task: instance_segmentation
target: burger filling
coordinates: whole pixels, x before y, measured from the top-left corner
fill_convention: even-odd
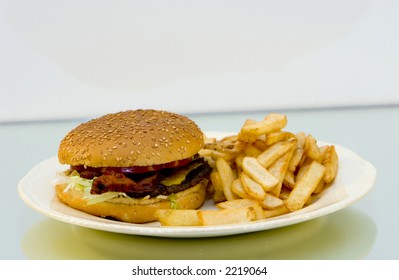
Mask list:
[[[195,186],[208,176],[212,169],[209,165],[203,158],[196,157],[191,160],[185,160],[179,163],[172,164],[179,167],[161,168],[155,168],[155,171],[136,173],[131,172],[132,168],[95,168],[79,166],[71,166],[70,173],[74,174],[78,173],[80,177],[86,179],[91,182],[90,195],[101,195],[109,192],[118,193],[123,193],[132,198],[155,197],[162,195],[166,196],[171,194],[180,192]]]

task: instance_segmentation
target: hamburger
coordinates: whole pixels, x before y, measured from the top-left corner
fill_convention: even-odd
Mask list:
[[[62,140],[59,146],[58,157],[60,163],[70,165],[67,170],[58,174],[55,184],[56,195],[61,202],[71,207],[96,216],[132,223],[144,223],[156,220],[155,213],[157,209],[197,209],[202,205],[205,199],[209,175],[212,169],[206,161],[198,155],[204,144],[204,135],[198,126],[190,119],[181,115],[164,111],[154,110],[129,110],[105,115],[81,124],[69,132]]]

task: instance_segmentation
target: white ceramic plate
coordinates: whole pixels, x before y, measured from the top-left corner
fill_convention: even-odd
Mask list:
[[[243,224],[239,224],[199,227],[161,227],[158,222],[143,224],[132,224],[109,220],[93,216],[71,208],[61,203],[57,198],[51,183],[57,171],[66,170],[65,166],[60,165],[56,157],[50,158],[38,164],[19,181],[18,190],[22,199],[28,206],[49,217],[68,223],[89,228],[120,233],[151,236],[170,237],[199,237],[222,236],[266,230],[290,225],[306,221],[332,213],[346,207],[365,196],[374,186],[376,178],[376,169],[369,163],[347,148],[335,145],[339,158],[339,168],[337,177],[332,185],[322,192],[312,204],[298,211],[265,220]],[[215,132],[208,132],[207,136],[221,138],[227,133]],[[201,209],[215,209],[212,201],[207,201]]]

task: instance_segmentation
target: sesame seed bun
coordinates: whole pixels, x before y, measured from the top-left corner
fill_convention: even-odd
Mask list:
[[[191,188],[178,193],[173,196],[173,204],[170,196],[163,198],[136,199],[127,197],[114,199],[108,201],[92,204],[90,204],[83,196],[83,191],[76,189],[72,189],[65,191],[67,184],[57,184],[55,187],[56,193],[61,202],[68,205],[73,208],[96,216],[115,219],[121,221],[132,223],[144,223],[154,221],[156,220],[155,213],[157,209],[171,209],[173,205],[179,209],[197,209],[203,204],[206,194],[206,187],[208,180],[204,179],[195,186]]]
[[[167,163],[192,157],[204,146],[204,137],[202,132],[194,122],[185,116],[164,111],[152,110],[129,110],[100,117],[81,124],[66,135],[59,145],[58,157],[61,164],[80,165],[95,167],[114,167],[147,166]]]
[[[101,173],[92,176],[92,185],[89,190],[90,194],[78,187],[70,187],[69,183],[63,182],[55,185],[56,195],[60,201],[73,208],[96,216],[110,218],[121,221],[135,223],[143,223],[156,220],[155,213],[157,209],[168,209],[176,207],[180,209],[195,209],[201,206],[205,199],[208,180],[208,172],[204,162],[195,156],[204,144],[204,135],[197,125],[187,117],[177,114],[164,111],[150,110],[130,110],[102,116],[81,124],[67,134],[61,142],[58,151],[59,163],[72,165],[64,175],[68,176],[71,170],[77,171],[79,166],[83,166],[84,170],[79,172],[79,176],[88,171],[91,167]],[[198,171],[201,167],[189,171],[192,176],[185,174],[189,180],[164,187],[162,194],[145,194],[145,188],[153,187],[155,192],[161,186],[154,176],[161,174],[162,170],[157,168],[179,168],[183,171],[191,160],[198,160],[199,164],[205,168]],[[125,194],[102,201],[93,201],[91,195],[103,194],[102,190],[106,192],[120,192]],[[119,168],[127,168],[140,173],[138,178],[133,174],[125,174]],[[126,195],[132,190],[137,191],[139,197]],[[142,185],[136,183],[136,179],[146,181]],[[137,170],[144,170],[150,175],[144,175]],[[108,170],[116,167],[109,173],[100,170]],[[115,186],[121,190],[115,190]]]

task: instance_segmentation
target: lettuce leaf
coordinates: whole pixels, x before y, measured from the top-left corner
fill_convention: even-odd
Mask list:
[[[88,200],[88,204],[94,204],[102,202],[118,197],[122,196],[126,197],[127,195],[125,193],[117,192],[108,192],[101,194],[91,194],[90,192],[94,178],[92,179],[87,179],[80,177],[78,172],[74,171],[68,176],[67,183],[68,181],[68,185],[65,189],[64,192],[66,192],[73,188],[83,192],[83,198],[87,200]]]

